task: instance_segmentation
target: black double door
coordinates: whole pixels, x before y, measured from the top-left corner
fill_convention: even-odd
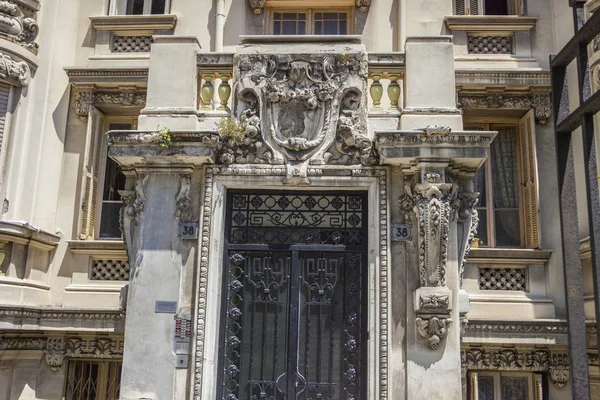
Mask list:
[[[228,199],[226,250],[224,257],[224,292],[220,386],[222,399],[364,399],[366,379],[366,259],[366,203],[362,193],[353,192],[306,194],[286,191],[281,193],[232,192]]]

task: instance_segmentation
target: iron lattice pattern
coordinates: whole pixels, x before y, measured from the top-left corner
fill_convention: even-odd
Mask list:
[[[113,36],[112,41],[111,52],[115,52],[119,53],[124,52],[149,52],[151,49],[152,40],[153,42],[152,36]]]
[[[91,278],[93,280],[109,280],[124,281],[129,280],[130,270],[129,264],[127,260],[94,260],[93,262]]]
[[[362,195],[328,194],[319,195],[305,194],[283,194],[236,194],[231,197],[232,217],[229,244],[236,244],[252,243],[261,244],[323,244],[346,245],[366,245],[366,238],[363,228],[365,224],[363,215],[364,207]]]
[[[473,35],[468,37],[468,54],[513,54],[513,36],[489,36]]]
[[[522,291],[526,291],[527,273],[527,268],[479,268],[479,290],[501,290]]]
[[[115,400],[119,399],[121,369],[122,365],[120,361],[77,360],[73,360],[69,362],[67,378],[66,393],[65,400],[85,400],[92,399]]]

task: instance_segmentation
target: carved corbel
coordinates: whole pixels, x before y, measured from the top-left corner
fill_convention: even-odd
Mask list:
[[[45,360],[48,365],[53,372],[58,372],[61,368],[65,358],[66,354],[63,338],[48,338],[47,343],[45,351],[44,349]]]
[[[568,355],[566,352],[552,352],[550,355],[548,370],[550,379],[551,381],[557,388],[561,388],[565,387],[570,377],[570,368],[569,364]]]
[[[446,274],[449,239],[449,226],[453,208],[453,200],[455,196],[454,184],[445,182],[445,166],[439,166],[432,168],[426,166],[421,168],[419,175],[419,183],[405,187],[405,196],[401,198],[400,204],[407,217],[411,206],[417,217],[419,270],[420,286],[415,292],[414,305],[418,333],[428,341],[428,346],[435,350],[443,339],[447,336],[448,328],[452,322],[450,315],[452,308],[452,292],[446,285]],[[429,127],[432,133],[438,132],[441,128]]]
[[[18,43],[27,47],[37,48],[37,44],[33,43],[37,36],[39,31],[39,27],[36,20],[30,17],[26,17],[25,15],[18,5],[8,1],[0,1],[0,18],[2,22],[0,25],[0,33],[9,37]]]
[[[190,221],[191,217],[191,200],[190,196],[191,184],[191,174],[185,173],[180,175],[180,188],[176,198],[176,218],[180,221]]]
[[[264,9],[266,5],[266,0],[249,0],[249,4],[253,11],[255,15],[259,15],[262,14]]]
[[[470,251],[472,242],[477,232],[479,220],[478,213],[475,207],[479,196],[479,192],[462,192],[457,195],[454,201],[453,207],[456,211],[458,230],[458,246],[459,252],[458,254],[460,287],[462,287],[462,282],[466,260]]]
[[[122,214],[122,218],[126,217],[135,224],[138,224],[139,216],[144,209],[146,200],[144,192],[148,181],[149,175],[142,176],[138,176],[135,183],[135,190],[120,190],[119,193],[123,202],[123,206],[121,210]]]
[[[359,10],[360,12],[364,13],[368,12],[371,5],[371,0],[356,0],[356,6]]]
[[[85,121],[88,119],[90,106],[93,104],[93,99],[94,85],[90,86],[86,86],[78,87],[72,105],[74,111],[79,118]]]
[[[533,88],[531,92],[532,102],[532,106],[534,109],[535,118],[538,123],[542,125],[546,124],[551,115],[551,102],[550,91],[547,89],[537,89]]]
[[[26,62],[22,61],[18,61],[14,59],[9,55],[0,52],[0,78],[7,80],[15,84],[22,86],[27,86],[31,79],[31,70],[29,66]]]

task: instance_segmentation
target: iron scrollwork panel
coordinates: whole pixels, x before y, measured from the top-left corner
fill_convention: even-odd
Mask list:
[[[366,251],[366,197],[362,194],[276,192],[270,193],[232,192],[228,198],[228,222],[225,264],[222,371],[222,400],[253,399],[349,399],[356,400],[365,398],[366,370],[364,365],[366,354],[366,280],[364,255]],[[314,244],[319,246],[318,251],[310,251]]]
[[[276,380],[285,369],[286,359],[288,296],[289,276],[291,260],[291,252],[237,251],[233,250],[228,252],[229,258],[225,334],[225,349],[223,379],[223,398],[228,400],[243,399],[285,399],[276,389]]]
[[[300,252],[300,316],[299,333],[300,347],[299,372],[306,380],[306,390],[297,398],[304,399],[362,399],[365,380],[362,363],[364,359],[363,346],[364,335],[363,330],[363,262],[361,253],[341,252]]]

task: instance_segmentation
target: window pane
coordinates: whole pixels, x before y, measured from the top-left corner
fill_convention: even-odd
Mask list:
[[[111,159],[107,158],[105,174],[104,188],[103,193],[103,200],[108,200],[119,201],[120,199],[119,190],[124,190],[125,186],[125,177],[121,170],[121,166],[119,165]]]
[[[518,209],[510,210],[495,210],[496,246],[504,246],[517,247],[521,245],[520,230],[520,217]]]
[[[487,164],[487,160],[480,168],[477,172],[474,178],[474,191],[479,193],[478,207],[482,207],[485,208],[487,200],[486,193],[486,176],[485,172]]]
[[[495,213],[495,224],[496,246],[520,246],[521,242],[520,235],[519,198],[518,173],[517,146],[516,129],[512,127],[502,127],[498,129],[498,134],[491,147],[490,159],[492,171],[492,181],[493,201]]]
[[[299,23],[298,21],[298,33],[299,35],[303,35],[306,34],[306,23],[304,21],[300,21]]]
[[[273,30],[274,34],[279,35],[281,34],[281,22],[279,21],[274,21],[274,28]]]
[[[144,0],[128,0],[127,10],[127,14],[130,15],[139,15],[143,14],[144,2]]]
[[[484,7],[486,15],[508,15],[508,0],[484,0]]]
[[[323,34],[322,25],[322,21],[315,21],[315,23],[314,34],[319,35]]]
[[[476,238],[480,240],[479,246],[488,246],[489,244],[487,230],[488,225],[487,212],[485,209],[479,209],[478,207],[479,224],[477,232]]]
[[[347,34],[347,13],[337,13],[333,12],[325,13],[319,12],[314,14],[314,33],[317,34],[336,35],[341,34]]]
[[[339,33],[338,29],[338,25],[337,21],[324,21],[324,34],[329,35],[336,35]]]
[[[101,218],[100,225],[99,238],[120,238],[121,234],[119,220],[120,210],[122,205],[120,201],[118,202],[102,202],[102,213]]]
[[[283,34],[286,35],[295,35],[297,34],[296,23],[295,21],[285,21],[282,23],[283,27]]]
[[[165,12],[165,0],[152,0],[151,13],[152,14],[164,14]]]
[[[340,21],[339,26],[339,33],[340,35],[344,35],[347,34],[347,22],[344,18],[344,20]]]
[[[529,389],[528,378],[523,376],[501,376],[501,398],[504,400],[529,400]]]
[[[478,400],[495,400],[494,391],[494,380],[492,376],[477,376],[478,396]]]

